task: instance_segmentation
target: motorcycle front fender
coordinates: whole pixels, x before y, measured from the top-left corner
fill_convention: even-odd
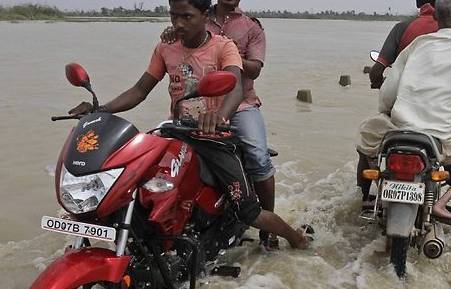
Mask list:
[[[114,283],[118,283],[122,280],[130,261],[130,256],[125,256],[117,257],[114,251],[100,248],[84,248],[76,250],[70,250],[64,255],[57,259],[47,267],[35,281],[29,289],[70,289],[77,288],[83,285],[95,282],[105,281]]]
[[[418,209],[419,206],[414,204],[394,203],[388,203],[387,212],[387,235],[397,237],[409,237],[413,229],[417,215]]]

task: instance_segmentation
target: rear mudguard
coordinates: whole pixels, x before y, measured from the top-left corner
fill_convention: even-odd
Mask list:
[[[76,250],[71,250],[50,264],[32,285],[29,289],[72,289],[77,288],[83,285],[99,281],[105,281],[114,283],[118,283],[122,280],[130,261],[130,256],[125,256],[117,257],[114,251],[100,248],[83,248]]]
[[[389,203],[387,209],[387,236],[404,237],[409,237],[413,229],[417,215],[418,210],[419,206],[414,204],[394,203]]]

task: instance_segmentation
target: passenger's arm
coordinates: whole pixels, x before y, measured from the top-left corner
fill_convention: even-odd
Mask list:
[[[254,18],[254,24],[249,31],[249,40],[246,51],[246,54],[243,58],[243,74],[249,78],[254,80],[258,78],[261,72],[262,67],[264,66],[264,62],[266,54],[266,37],[263,29],[259,21]]]
[[[237,80],[236,86],[230,93],[226,95],[222,106],[218,112],[219,115],[226,120],[229,120],[236,111],[243,100],[244,99],[241,78],[241,69],[236,66],[228,66],[223,69],[226,71],[228,71],[234,74]]]
[[[262,66],[263,66],[262,62],[261,62],[257,60],[247,60],[243,58],[242,60],[243,62],[243,74],[249,78],[253,80],[257,79],[259,76],[261,72]]]
[[[409,53],[409,49],[406,49],[399,55],[382,86],[380,90],[379,101],[379,112],[384,113],[390,115],[394,104],[397,98],[399,86],[401,79],[407,60]]]

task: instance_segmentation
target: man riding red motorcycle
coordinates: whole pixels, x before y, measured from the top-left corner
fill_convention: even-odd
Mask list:
[[[197,117],[198,127],[205,134],[214,134],[217,124],[226,122],[233,114],[243,100],[242,95],[241,78],[242,62],[238,50],[231,40],[221,36],[209,34],[205,26],[211,1],[205,0],[169,0],[171,20],[178,34],[180,41],[174,45],[160,43],[155,50],[148,68],[139,81],[131,88],[112,101],[101,107],[102,111],[113,113],[121,112],[132,108],[142,102],[159,81],[168,73],[170,78],[169,90],[172,100],[171,110],[173,115],[176,101],[189,92],[201,76],[210,71],[219,70],[229,71],[235,74],[238,80],[237,87],[226,96],[213,99],[196,99],[188,103],[181,109],[182,113]],[[224,194],[229,194],[236,199],[237,217],[247,224],[283,237],[288,240],[291,246],[295,248],[306,248],[307,240],[301,233],[294,230],[279,217],[272,212],[261,210],[254,193],[249,187],[240,161],[233,152],[236,148],[223,142],[199,135],[194,137],[182,139],[195,147],[198,153],[208,160],[217,159],[208,163],[215,175]],[[71,114],[82,114],[91,110],[91,105],[83,103],[69,112]],[[236,197],[236,191],[241,192]]]

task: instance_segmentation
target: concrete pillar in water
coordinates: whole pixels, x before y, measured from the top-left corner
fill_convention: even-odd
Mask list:
[[[297,99],[302,102],[311,103],[312,103],[312,97],[311,90],[299,90],[297,95]]]
[[[346,86],[351,85],[351,76],[349,75],[342,75],[340,78],[339,84],[342,86]]]

